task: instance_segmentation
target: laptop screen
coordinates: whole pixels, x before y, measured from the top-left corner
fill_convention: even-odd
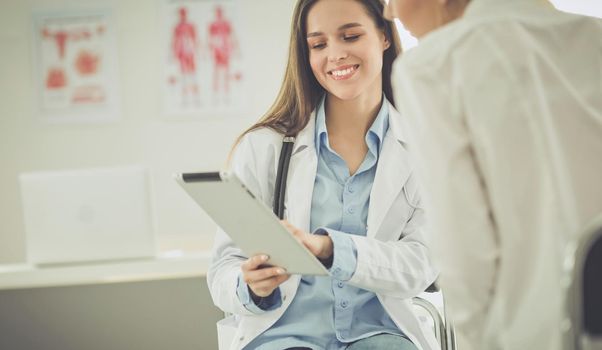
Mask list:
[[[149,192],[150,186],[147,171],[141,167],[122,167],[120,168],[92,169],[26,173],[20,175],[20,180],[27,245],[27,254],[29,262],[39,264],[68,263],[127,259],[155,256],[154,234]]]

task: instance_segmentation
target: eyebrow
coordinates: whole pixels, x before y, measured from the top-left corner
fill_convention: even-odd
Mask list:
[[[339,31],[355,27],[361,27],[362,25],[358,23],[348,23],[341,26],[337,29]],[[323,32],[313,32],[307,34],[307,38],[319,36],[323,35]]]

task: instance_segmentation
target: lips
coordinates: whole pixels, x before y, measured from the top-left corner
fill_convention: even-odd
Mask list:
[[[327,72],[327,74],[331,76],[334,80],[345,80],[351,78],[355,73],[358,69],[360,65],[356,64],[357,65],[348,65],[337,67],[337,68]]]

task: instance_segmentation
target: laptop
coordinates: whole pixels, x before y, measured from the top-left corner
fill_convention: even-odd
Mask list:
[[[103,262],[121,260],[155,258],[154,228],[149,195],[150,185],[147,171],[142,167],[133,166],[129,167],[24,173],[19,176],[22,198],[28,263],[44,265]]]

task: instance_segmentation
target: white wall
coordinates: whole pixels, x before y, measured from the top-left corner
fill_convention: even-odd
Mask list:
[[[550,0],[550,2],[554,4],[555,7],[563,11],[595,17],[602,18],[602,1],[598,0]]]
[[[239,132],[262,115],[275,98],[284,70],[290,21],[294,0],[238,0],[245,30],[247,70],[245,74],[250,88],[246,114],[225,119],[218,116],[206,121],[168,121],[160,113],[160,94],[159,80],[162,73],[159,59],[147,59],[160,55],[160,43],[156,39],[160,34],[160,12],[163,0],[0,0],[0,263],[25,260],[24,231],[17,173],[29,171],[111,166],[135,163],[146,165],[152,172],[158,234],[162,248],[206,249],[211,245],[215,227],[207,216],[175,186],[171,176],[173,172],[191,170],[213,170],[221,167],[233,140]],[[42,125],[34,119],[31,52],[31,10],[40,9],[61,9],[112,8],[117,29],[120,77],[119,82],[122,118],[120,122],[103,125]],[[564,10],[602,17],[601,0],[551,0],[555,5]]]
[[[0,0],[0,263],[25,261],[25,238],[17,176],[19,172],[142,164],[151,169],[158,235],[162,248],[207,249],[212,243],[215,226],[175,184],[170,174],[178,171],[213,170],[221,168],[234,139],[240,132],[263,114],[275,98],[284,70],[293,0],[240,0],[240,10],[247,50],[244,54],[247,68],[245,74],[250,90],[245,115],[226,118],[217,115],[213,118],[199,121],[188,120],[170,121],[161,114],[159,80],[162,74],[159,57],[160,51],[160,18],[161,0]],[[44,125],[34,118],[31,52],[31,10],[36,9],[92,9],[111,8],[117,30],[121,120],[115,123],[96,125]]]
[[[567,12],[595,17],[602,18],[602,0],[547,0],[558,9]],[[396,25],[400,35],[400,38],[403,50],[406,51],[416,46],[418,42],[416,38],[412,36],[410,32],[405,29],[402,23],[398,20],[396,20]]]

